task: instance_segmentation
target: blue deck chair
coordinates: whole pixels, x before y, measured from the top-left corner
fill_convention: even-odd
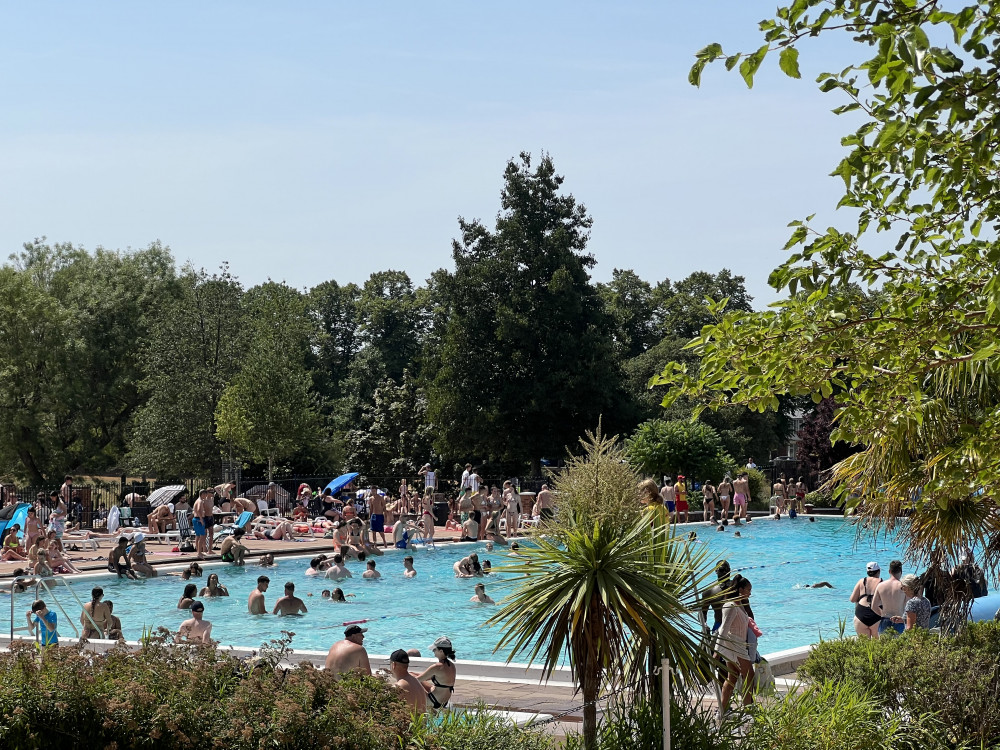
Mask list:
[[[225,525],[220,531],[215,534],[214,540],[213,549],[220,543],[222,539],[233,534],[237,528],[242,528],[245,532],[253,518],[253,513],[250,511],[243,511],[234,523]]]

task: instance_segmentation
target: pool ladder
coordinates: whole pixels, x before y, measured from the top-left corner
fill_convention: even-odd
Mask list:
[[[66,581],[64,577],[59,575],[55,575],[45,578],[39,578],[35,584],[35,599],[38,600],[40,592],[43,589],[62,615],[65,621],[72,627],[75,637],[80,638],[80,632],[74,619],[67,614],[53,589],[49,583],[53,581],[62,585],[79,605],[81,610],[86,616],[95,630],[101,632],[91,615],[84,607],[84,603]],[[13,642],[15,632],[31,632],[34,628],[27,626],[14,627],[14,588],[23,580],[22,576],[13,580],[11,585],[10,638]],[[40,639],[41,632],[36,632],[35,636],[36,642]]]

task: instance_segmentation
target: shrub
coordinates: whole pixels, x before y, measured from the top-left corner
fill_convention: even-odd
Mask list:
[[[898,637],[841,640],[821,643],[812,652],[801,669],[801,673],[816,681],[847,680],[859,686],[888,712],[914,716],[934,714],[953,740],[970,740],[977,746],[995,746],[1000,740],[1000,622],[981,622],[968,624],[959,635],[941,637],[921,629],[910,630]]]
[[[768,507],[771,495],[770,491],[771,489],[766,476],[763,472],[757,469],[742,469],[747,472],[751,497],[749,501],[763,504],[764,508]]]
[[[490,711],[486,705],[481,703],[474,712],[447,712],[437,717],[418,717],[411,726],[408,749],[421,750],[548,750],[553,747],[553,740],[542,733],[541,728],[519,727],[512,722]]]
[[[639,748],[659,748],[662,744],[662,709],[659,703],[638,698],[634,703],[618,702],[610,704],[599,730],[596,750],[635,750]],[[733,726],[728,725],[719,730],[716,725],[713,711],[702,708],[698,702],[679,696],[671,704],[671,742],[673,747],[689,750],[734,750],[739,747]],[[580,735],[571,735],[566,738],[563,750],[582,750],[583,744]]]
[[[287,671],[274,668],[288,642],[280,641],[274,649],[265,649],[254,663],[246,663],[210,647],[175,648],[165,645],[164,637],[152,638],[136,653],[118,647],[102,657],[68,647],[47,649],[40,660],[34,645],[15,645],[0,657],[0,745],[15,750],[56,747],[69,750],[113,747],[117,750],[148,748],[175,750],[286,748],[377,750],[399,747],[399,737],[405,736],[410,724],[410,713],[393,689],[380,679],[353,677],[338,680],[336,676],[306,665]]]
[[[928,750],[946,747],[940,726],[932,716],[910,717],[909,721],[886,713],[876,700],[858,685],[849,681],[823,683],[787,696],[779,701],[759,703],[753,710],[753,721],[746,725],[743,746],[757,750],[869,750],[873,748]]]
[[[834,500],[831,493],[825,490],[818,490],[805,494],[804,502],[819,508],[831,508],[840,506]]]

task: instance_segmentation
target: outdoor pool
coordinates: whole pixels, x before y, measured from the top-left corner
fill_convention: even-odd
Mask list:
[[[469,602],[475,583],[482,579],[489,594],[499,601],[504,592],[495,575],[479,579],[455,579],[452,564],[475,549],[495,567],[509,559],[501,547],[488,554],[483,544],[444,544],[436,549],[413,550],[417,578],[403,579],[402,551],[392,550],[376,561],[383,580],[366,581],[359,578],[364,567],[355,561],[348,566],[357,577],[341,583],[305,575],[309,559],[281,559],[275,567],[209,565],[205,572],[218,572],[231,597],[204,599],[206,619],[213,623],[213,636],[223,644],[254,647],[279,636],[282,629],[294,632],[293,648],[324,651],[342,637],[344,621],[369,619],[366,646],[371,654],[387,654],[398,648],[418,648],[426,656],[435,637],[449,635],[460,659],[502,661],[504,656],[492,653],[499,633],[482,625],[497,608]],[[723,534],[706,525],[688,526],[711,551],[711,561],[726,557],[735,572],[741,572],[754,583],[751,604],[764,635],[759,641],[762,654],[812,643],[838,634],[838,616],[847,620],[848,633],[853,633],[850,591],[871,559],[879,560],[886,577],[889,560],[901,557],[897,544],[882,537],[855,543],[854,530],[841,519],[821,519],[814,523],[800,517],[776,522],[760,520],[740,529],[743,538],[734,538],[732,526]],[[186,582],[174,576],[166,575],[138,583],[114,577],[80,579],[71,584],[83,601],[88,600],[91,587],[99,583],[121,619],[127,640],[137,640],[145,628],[164,626],[174,631],[189,614],[175,608]],[[281,595],[284,582],[291,580],[310,611],[303,617],[254,616],[247,614],[247,598],[262,573],[272,579],[266,598],[269,609]],[[320,592],[338,585],[354,598],[344,605],[321,599]],[[14,613],[19,625],[31,603],[31,592],[17,595]],[[71,615],[78,610],[64,591],[59,599]],[[834,589],[808,589],[801,586],[821,581],[830,581]],[[72,628],[60,621],[60,635],[73,636]],[[204,586],[206,577],[191,581]]]

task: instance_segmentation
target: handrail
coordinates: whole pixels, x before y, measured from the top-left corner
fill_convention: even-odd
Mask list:
[[[90,622],[94,630],[104,636],[104,632],[97,624],[92,617],[91,613],[86,610],[83,602],[72,588],[66,581],[64,577],[59,575],[55,575],[45,579],[40,579],[36,585],[36,600],[38,597],[38,588],[41,587],[45,589],[61,612],[74,631],[75,636],[79,638],[81,634],[74,621],[64,610],[55,593],[48,585],[47,580],[55,580],[63,585],[80,606],[82,612]]]

